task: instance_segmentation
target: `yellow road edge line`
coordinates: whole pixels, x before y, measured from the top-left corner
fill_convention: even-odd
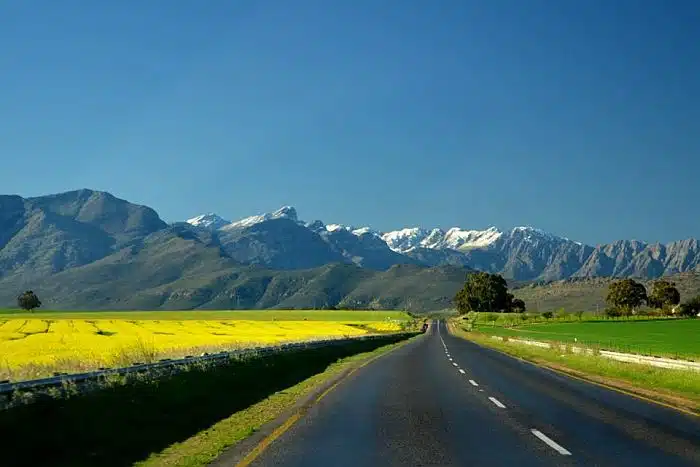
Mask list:
[[[612,385],[590,379],[558,369],[549,366],[545,363],[538,362],[510,354],[497,348],[484,345],[452,332],[448,325],[448,331],[454,336],[498,352],[510,357],[554,372],[580,381],[592,384],[621,393],[638,399],[668,408],[696,417],[700,417],[700,414],[687,409],[641,395]]]
[[[318,396],[314,400],[308,407],[301,408],[286,420],[283,424],[278,427],[269,435],[265,438],[240,461],[236,465],[236,467],[247,467],[261,455],[269,446],[273,442],[292,427],[304,414],[312,406],[317,403],[355,372],[373,362],[379,358],[388,354],[408,343],[412,339],[407,339],[400,345],[384,353],[375,356],[357,366],[352,369],[345,375]]]

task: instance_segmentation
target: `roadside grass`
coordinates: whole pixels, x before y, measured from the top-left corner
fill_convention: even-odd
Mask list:
[[[646,365],[616,361],[597,355],[574,354],[565,344],[548,349],[494,339],[488,334],[472,331],[466,331],[458,324],[452,323],[451,329],[456,335],[484,346],[497,349],[513,356],[607,385],[612,386],[700,414],[700,371],[667,369]]]
[[[265,357],[231,361],[214,367],[195,365],[187,371],[159,378],[144,377],[127,381],[120,380],[96,391],[70,395],[65,398],[46,398],[0,411],[0,437],[3,441],[2,464],[17,466],[124,466],[147,460],[141,465],[203,465],[214,458],[228,446],[247,436],[266,422],[274,418],[306,392],[359,359],[387,350],[406,337],[387,336],[380,340],[353,342],[345,345],[295,351]]]
[[[486,334],[523,338],[542,341],[551,341],[598,347],[602,349],[647,355],[700,360],[700,319],[647,319],[645,320],[615,321],[600,321],[588,320],[580,322],[558,322],[534,324],[525,324],[510,327],[499,325],[478,324],[475,329]]]
[[[9,309],[0,310],[0,320],[17,319],[19,314],[24,319],[66,319],[155,320],[225,320],[300,321],[380,321],[389,319],[407,321],[413,318],[405,311],[373,311],[351,310],[245,310],[215,311],[87,311],[56,310],[28,312],[23,310]]]

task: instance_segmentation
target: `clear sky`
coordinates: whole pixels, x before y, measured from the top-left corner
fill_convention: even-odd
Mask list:
[[[530,225],[592,245],[629,237],[652,242],[700,236],[700,1],[694,0],[351,0],[162,0],[76,1],[0,0],[0,192],[32,196],[83,188],[103,189],[123,198],[155,208],[167,222],[213,211],[231,220],[293,204],[305,220],[319,219],[387,230],[408,226],[484,228]]]

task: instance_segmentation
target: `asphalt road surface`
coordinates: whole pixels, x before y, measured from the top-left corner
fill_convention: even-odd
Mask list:
[[[700,418],[561,375],[484,348],[448,334],[443,323],[438,323],[422,337],[360,369],[322,399],[253,461],[252,466],[318,467],[347,466],[560,466],[564,465],[657,467],[700,466]]]

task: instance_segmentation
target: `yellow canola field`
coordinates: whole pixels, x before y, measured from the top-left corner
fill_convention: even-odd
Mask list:
[[[145,361],[170,356],[183,356],[189,350],[208,350],[278,344],[284,342],[301,341],[358,336],[376,332],[400,331],[400,325],[396,322],[383,321],[358,323],[323,321],[273,321],[239,320],[214,321],[198,320],[70,320],[13,319],[0,323],[0,375],[11,376],[23,367],[44,367],[43,371],[34,368],[36,374],[45,373],[48,368],[54,371],[76,371],[104,366],[127,365],[136,361]]]

